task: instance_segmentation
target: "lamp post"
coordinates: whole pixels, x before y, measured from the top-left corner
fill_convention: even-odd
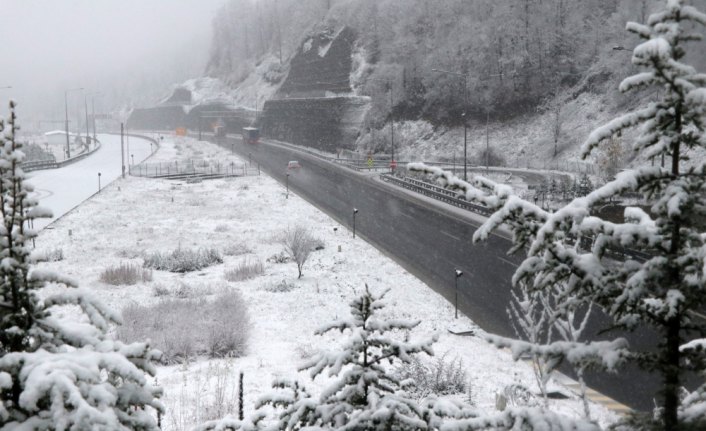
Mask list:
[[[84,89],[82,88],[76,88],[72,89],[65,90],[65,122],[66,144],[66,159],[70,158],[70,152],[69,131],[68,108],[68,93],[74,91],[79,91]]]
[[[87,96],[84,92],[84,106],[85,114],[86,138],[87,152],[90,148],[90,135],[89,128],[88,115],[87,100]]]
[[[96,133],[96,127],[95,106],[95,100],[96,96],[100,96],[103,94],[99,93],[94,93],[91,95],[92,99],[92,121],[93,137],[94,145],[97,141]]]
[[[463,85],[464,103],[462,115],[462,118],[464,129],[464,181],[467,181],[467,130],[466,111],[468,103],[467,98],[467,74],[455,72],[439,69],[432,69],[432,71],[440,73],[444,73],[464,78],[463,79]]]
[[[134,154],[131,154],[132,164],[133,166],[134,164]]]
[[[353,208],[353,238],[355,238],[356,228],[356,214],[358,213],[358,209],[357,208]]]
[[[98,172],[98,189],[99,193],[101,189],[101,174],[102,173]]]
[[[457,320],[458,316],[458,279],[463,275],[463,271],[459,270],[460,269],[455,269],[455,317]]]

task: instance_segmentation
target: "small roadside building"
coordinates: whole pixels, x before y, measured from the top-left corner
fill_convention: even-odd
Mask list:
[[[46,140],[49,145],[66,145],[66,132],[62,130],[56,130],[45,133]],[[73,133],[69,133],[69,140],[73,143],[76,139],[77,135]]]

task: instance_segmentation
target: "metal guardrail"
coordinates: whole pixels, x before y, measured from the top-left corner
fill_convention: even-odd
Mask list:
[[[92,150],[85,152],[81,153],[78,155],[69,159],[62,161],[49,161],[51,160],[40,161],[26,162],[22,164],[23,171],[28,172],[37,170],[48,169],[54,169],[63,167],[78,161],[92,154],[96,151],[101,147],[100,141],[96,141],[97,143]]]
[[[429,183],[406,177],[400,178],[387,174],[379,175],[383,181],[389,182],[423,195],[431,197],[469,211],[485,216],[493,214],[487,207],[469,202],[463,199],[460,199],[456,193]]]
[[[492,211],[486,207],[463,200],[458,198],[456,193],[435,185],[422,181],[407,177],[399,178],[392,175],[382,174],[380,176],[382,180],[395,184],[423,195],[431,197],[458,207],[487,217],[491,215]],[[636,260],[643,262],[652,257],[650,254],[628,248],[620,247],[612,247],[608,249],[606,254],[615,259],[624,261],[627,256]],[[591,248],[593,241],[590,237],[582,239],[582,247],[587,249]]]

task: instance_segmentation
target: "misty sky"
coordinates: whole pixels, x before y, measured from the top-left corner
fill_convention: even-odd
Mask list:
[[[84,86],[86,93],[101,92],[101,96],[96,98],[96,106],[106,109],[128,106],[144,106],[155,102],[168,91],[171,85],[201,74],[206,64],[212,32],[211,21],[217,9],[226,0],[0,0],[0,87],[13,86],[12,90],[0,89],[0,98],[3,106],[0,115],[6,116],[5,102],[10,96],[19,102],[19,114],[29,121],[63,118],[64,89]],[[70,109],[83,104],[83,92],[70,93]]]

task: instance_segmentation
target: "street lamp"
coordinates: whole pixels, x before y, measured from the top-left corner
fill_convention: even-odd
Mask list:
[[[86,136],[87,152],[90,148],[90,136],[89,127],[88,116],[87,99],[87,95],[88,94],[84,93],[84,104],[85,114],[86,132]]]
[[[432,71],[440,73],[444,73],[456,76],[462,77],[463,79],[464,105],[462,115],[464,130],[464,181],[467,181],[467,130],[466,111],[468,103],[467,98],[467,74],[455,72],[439,69],[432,69]]]
[[[70,152],[69,131],[68,108],[68,93],[74,91],[79,91],[84,89],[82,88],[76,88],[72,89],[65,90],[65,122],[66,144],[66,159],[70,158]]]
[[[455,269],[455,317],[457,320],[458,316],[458,279],[463,275],[463,271],[459,270],[460,269]]]
[[[132,164],[133,166],[134,164],[134,154],[131,154]]]
[[[356,226],[356,214],[358,213],[358,209],[357,208],[353,208],[353,238],[355,238]]]
[[[98,172],[98,189],[99,193],[101,189],[101,174],[102,173]]]
[[[102,96],[102,93],[94,93],[91,95],[92,99],[92,121],[93,137],[94,145],[97,141],[96,132],[96,127],[95,106],[95,100],[96,96]]]

